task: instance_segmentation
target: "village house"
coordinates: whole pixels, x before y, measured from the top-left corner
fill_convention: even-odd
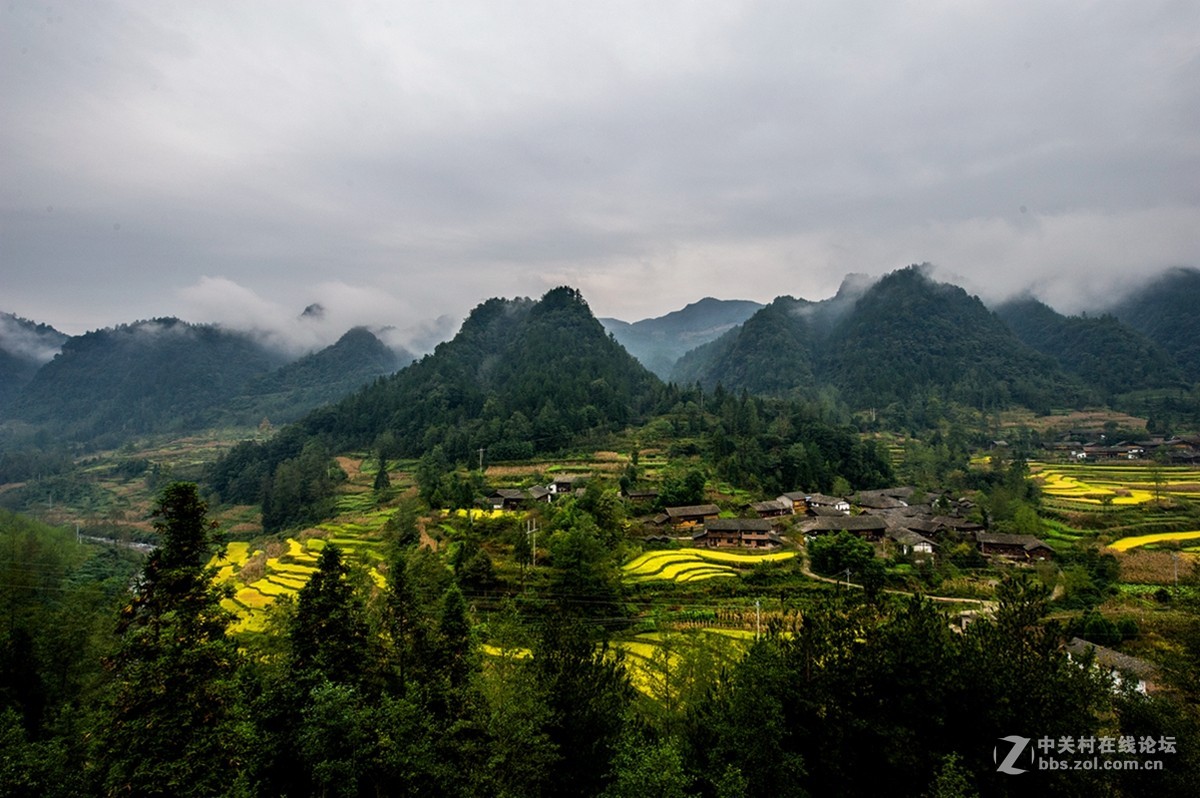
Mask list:
[[[780,517],[794,514],[794,509],[793,505],[790,501],[779,499],[759,502],[754,502],[750,504],[750,509],[760,518],[767,518]]]
[[[957,516],[936,516],[930,521],[942,531],[949,531],[964,535],[973,535],[987,530],[981,523],[973,521]]]
[[[711,519],[716,519],[720,512],[719,508],[712,504],[664,508],[668,522],[677,529],[685,529],[699,526]]]
[[[811,536],[826,534],[834,534],[841,531],[849,531],[865,539],[872,541],[878,541],[882,539],[888,527],[886,519],[876,516],[865,515],[853,516],[839,515],[813,518],[804,522],[800,527],[806,535]]]
[[[1154,692],[1158,689],[1159,674],[1156,666],[1142,659],[1076,637],[1064,646],[1072,660],[1079,661],[1089,652],[1093,655],[1093,666],[1106,674],[1110,681],[1114,692],[1120,692],[1126,687],[1130,687],[1143,694]]]
[[[634,503],[652,504],[657,501],[660,493],[656,490],[648,490],[630,490],[625,492],[624,495],[627,500]]]
[[[979,547],[980,553],[1027,561],[1035,561],[1052,559],[1054,554],[1053,549],[1047,544],[1034,536],[1029,535],[977,532],[975,536]]]
[[[532,503],[551,503],[560,493],[556,493],[551,486],[535,485],[526,490],[514,488],[497,488],[483,500],[492,510],[516,511]]]
[[[571,493],[577,488],[582,486],[587,479],[585,475],[571,474],[559,474],[546,486],[550,493],[557,495]]]
[[[819,493],[814,493],[805,497],[806,507],[830,507],[844,513],[849,514],[851,507],[849,501],[843,498],[827,496]]]
[[[507,488],[501,488],[496,490],[486,498],[486,501],[493,510],[508,510],[510,511],[519,509],[529,498],[525,492],[519,489]]]
[[[807,494],[804,492],[788,492],[777,497],[776,501],[791,504],[793,514],[802,514],[806,512],[807,508],[806,498]]]
[[[854,504],[862,508],[877,510],[899,509],[908,506],[908,502],[890,495],[883,491],[861,491],[854,495]]]
[[[703,529],[693,534],[693,544],[699,547],[714,548],[737,548],[776,549],[782,545],[782,540],[773,530],[769,521],[762,519],[713,519],[705,522]]]
[[[902,528],[894,528],[887,531],[887,537],[892,540],[904,555],[910,555],[916,557],[931,557],[934,552],[935,543],[917,532]]]

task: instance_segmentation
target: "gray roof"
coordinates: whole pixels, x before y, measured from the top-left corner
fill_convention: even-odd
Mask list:
[[[903,545],[911,546],[915,546],[923,543],[932,546],[938,545],[922,535],[907,529],[892,529],[887,532],[888,537]]]
[[[839,531],[843,530],[856,531],[883,531],[888,527],[885,519],[878,517],[865,515],[853,516],[840,515],[838,516],[818,517],[806,522],[803,526],[806,531]]]
[[[1095,656],[1095,662],[1100,665],[1120,671],[1132,673],[1141,678],[1148,680],[1157,676],[1158,670],[1156,666],[1146,661],[1103,646],[1098,645],[1084,639],[1075,637],[1066,645],[1067,651],[1076,657],[1081,656],[1089,650],[1093,651]]]
[[[710,504],[703,505],[676,507],[671,507],[665,508],[666,514],[673,519],[683,517],[718,515],[720,511],[716,505]]]
[[[975,536],[978,543],[1012,546],[1021,546],[1027,551],[1038,547],[1051,548],[1048,544],[1032,535],[1028,535],[997,533],[977,532]]]

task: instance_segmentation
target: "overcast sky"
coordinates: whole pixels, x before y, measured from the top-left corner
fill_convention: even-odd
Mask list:
[[[596,315],[635,320],[665,313],[701,298],[828,297],[848,272],[878,275],[915,262],[931,261],[939,274],[989,299],[1028,286],[1062,311],[1076,311],[1146,274],[1174,265],[1200,266],[1200,2],[1121,2],[1014,0],[771,2],[284,2],[8,1],[0,12],[0,308],[73,333],[156,315],[282,330],[312,301],[323,304],[328,335],[358,322],[435,329],[440,315],[455,322],[488,296],[535,296],[560,283],[580,287]]]

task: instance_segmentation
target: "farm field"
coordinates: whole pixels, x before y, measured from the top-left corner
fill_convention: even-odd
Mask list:
[[[1116,507],[1140,505],[1153,501],[1157,498],[1183,500],[1200,498],[1200,471],[1186,466],[1168,466],[1142,461],[1099,463],[1081,463],[1051,464],[1031,460],[1029,464],[1031,473],[1038,482],[1048,503],[1063,509],[1096,509],[1108,504]]]
[[[230,629],[233,634],[264,631],[269,609],[278,597],[297,594],[315,570],[318,556],[325,546],[335,544],[342,548],[350,562],[356,562],[364,567],[375,584],[382,587],[386,580],[376,567],[383,561],[381,529],[391,515],[384,511],[354,512],[363,509],[364,504],[359,494],[346,494],[339,503],[339,509],[350,513],[338,521],[320,524],[284,541],[271,541],[259,544],[242,541],[228,543],[225,559],[211,561],[210,566],[217,568],[216,581],[231,585],[235,595],[222,601],[222,605],[238,617]]]
[[[681,633],[646,632],[614,641],[613,645],[624,653],[627,671],[634,687],[649,697],[661,700],[679,688],[673,683],[693,676],[701,663],[712,669],[730,666],[743,655],[755,637],[755,632],[747,630],[702,628]]]
[[[1172,532],[1126,537],[1109,544],[1110,548],[1119,551],[1127,551],[1131,549],[1158,543],[1200,539],[1200,531],[1188,531],[1186,532]]]
[[[645,552],[622,567],[622,576],[630,582],[646,582],[659,580],[678,582],[694,582],[708,579],[736,577],[741,570],[753,567],[764,562],[781,562],[794,558],[797,552],[790,551],[753,555],[706,549],[676,549]]]

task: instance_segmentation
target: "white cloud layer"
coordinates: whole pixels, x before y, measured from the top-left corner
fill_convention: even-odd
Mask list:
[[[1155,0],[1135,4],[1024,0],[859,2],[465,2],[102,2],[9,5],[0,32],[0,262],[4,309],[72,331],[169,313],[268,329],[296,346],[356,323],[414,327],[446,314],[455,319],[488,296],[536,295],[560,282],[579,286],[599,314],[633,319],[665,313],[706,295],[767,300],[777,295],[829,296],[846,272],[880,273],[925,260],[989,298],[1032,287],[1060,310],[1087,308],[1154,270],[1200,263],[1200,4]],[[295,320],[315,300],[329,308],[325,321]]]

